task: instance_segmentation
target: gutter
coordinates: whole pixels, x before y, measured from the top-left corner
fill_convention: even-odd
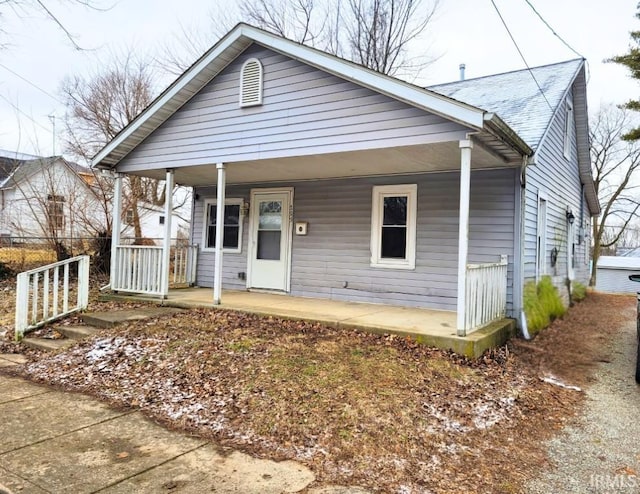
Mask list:
[[[488,112],[484,114],[484,121],[487,129],[494,135],[513,148],[518,151],[524,156],[531,157],[534,153],[531,147],[523,140],[495,113]]]

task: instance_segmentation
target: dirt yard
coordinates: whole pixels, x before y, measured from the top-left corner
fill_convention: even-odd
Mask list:
[[[593,294],[531,342],[516,341],[474,362],[402,339],[335,329],[316,324],[211,310],[194,310],[169,317],[120,327],[57,355],[40,355],[18,372],[32,380],[101,397],[115,405],[140,409],[169,427],[187,430],[258,456],[302,461],[313,469],[320,484],[360,485],[375,491],[411,493],[430,492],[522,492],[525,481],[546,465],[544,442],[572,420],[585,394],[556,384],[584,387],[590,383],[594,365],[608,357],[605,343],[634,312],[634,298]]]

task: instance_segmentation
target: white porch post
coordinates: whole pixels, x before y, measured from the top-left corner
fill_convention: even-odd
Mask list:
[[[112,209],[112,221],[111,244],[110,271],[110,287],[112,291],[118,288],[117,274],[118,270],[117,261],[117,247],[120,243],[121,234],[122,198],[122,184],[123,178],[120,173],[116,173],[114,180],[114,193]]]
[[[170,169],[166,170],[165,187],[164,223],[164,233],[162,255],[162,284],[161,289],[163,297],[167,297],[169,290],[170,264],[171,232],[171,224],[173,204],[172,197],[173,197],[174,179],[174,170]]]
[[[216,208],[216,231],[215,254],[214,279],[214,305],[218,305],[221,303],[222,283],[222,274],[224,231],[224,212],[226,180],[225,169],[224,163],[217,163],[217,178],[216,189],[217,193]]]
[[[471,150],[473,146],[471,140],[461,140],[459,146],[461,153],[460,194],[459,220],[458,269],[457,310],[457,332],[458,336],[466,336],[466,290],[468,251],[469,214],[470,188]]]

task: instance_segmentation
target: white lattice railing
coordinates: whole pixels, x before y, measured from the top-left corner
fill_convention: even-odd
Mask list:
[[[79,256],[17,274],[15,325],[15,340],[21,340],[25,333],[76,311],[85,309],[88,305],[89,285],[89,256]]]
[[[500,261],[496,263],[478,264],[467,264],[465,323],[465,332],[472,331],[495,320],[505,317],[507,301],[507,268],[508,264],[506,255],[502,255]]]
[[[111,286],[112,291],[139,293],[153,295],[163,295],[162,282],[162,247],[156,246],[121,245],[116,247],[115,263]],[[170,282],[174,284],[195,284],[198,245],[171,247],[170,264],[168,273]]]

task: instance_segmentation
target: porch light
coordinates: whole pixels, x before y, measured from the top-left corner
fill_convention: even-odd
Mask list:
[[[568,224],[573,224],[575,220],[575,217],[571,209],[567,209],[566,215],[567,221],[570,223]]]
[[[240,207],[240,213],[242,216],[246,216],[249,212],[250,205],[248,201],[244,200],[243,201]]]

